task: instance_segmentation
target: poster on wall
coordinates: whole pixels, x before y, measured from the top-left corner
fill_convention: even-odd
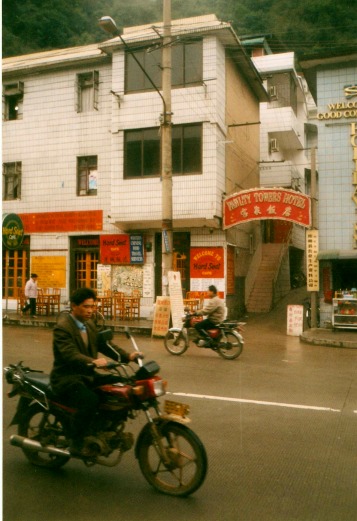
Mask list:
[[[190,249],[190,287],[191,291],[207,291],[209,285],[215,285],[217,288],[221,297],[223,297],[225,289],[224,266],[224,251],[223,247],[194,247]]]
[[[142,296],[145,297],[152,297],[153,293],[154,273],[152,264],[148,264],[143,266],[143,287]]]
[[[97,267],[97,288],[98,294],[102,294],[103,295],[105,291],[110,291],[111,289],[111,266],[109,265],[98,264]]]
[[[132,293],[132,290],[140,290],[142,295],[143,287],[143,266],[119,266],[115,265],[117,266],[112,266],[111,276],[112,280],[111,282],[112,286],[111,287],[112,291],[124,292],[124,294],[129,295]]]
[[[66,288],[66,256],[33,256],[31,259],[31,272],[38,274],[38,288]]]

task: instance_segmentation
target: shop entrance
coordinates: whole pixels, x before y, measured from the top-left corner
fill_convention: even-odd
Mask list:
[[[332,272],[333,286],[335,291],[342,290],[350,290],[353,288],[357,288],[357,260],[343,260],[333,261],[332,266]]]
[[[3,249],[2,268],[3,266],[2,277],[2,297],[4,298],[17,299],[19,290],[24,289],[26,282],[29,277],[29,251],[28,251],[30,240],[28,235],[23,241],[22,247],[27,246],[27,248],[16,250]]]
[[[70,274],[70,293],[81,287],[88,287],[93,289],[97,289],[97,265],[99,261],[99,237],[95,236],[91,236],[87,237],[79,237],[71,238],[71,262],[70,264],[73,268]]]
[[[180,271],[183,293],[184,297],[189,290],[190,280],[190,232],[173,232],[173,271]],[[162,233],[155,233],[155,298],[162,294]]]

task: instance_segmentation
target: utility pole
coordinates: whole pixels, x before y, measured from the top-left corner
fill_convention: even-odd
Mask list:
[[[318,229],[317,203],[317,190],[316,167],[316,147],[312,147],[311,150],[311,221],[312,229]],[[311,328],[317,328],[317,309],[318,291],[311,291]]]
[[[162,116],[161,131],[161,156],[162,168],[161,172],[162,192],[162,295],[168,295],[168,272],[172,270],[173,258],[173,214],[172,191],[172,123],[171,100],[171,79],[172,75],[171,68],[171,0],[163,0],[163,38],[162,61],[162,94],[164,102],[164,112]]]

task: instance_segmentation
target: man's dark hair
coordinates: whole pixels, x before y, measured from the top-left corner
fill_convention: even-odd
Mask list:
[[[210,285],[208,289],[210,291],[214,293],[215,294],[217,294],[217,290],[216,286],[212,285]]]
[[[90,288],[84,287],[83,287],[74,291],[70,297],[70,302],[76,304],[74,305],[79,305],[83,302],[88,299],[92,299],[96,300],[96,292]]]

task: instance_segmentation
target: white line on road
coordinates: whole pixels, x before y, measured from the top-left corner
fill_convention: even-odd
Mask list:
[[[264,401],[244,399],[240,398],[234,398],[217,396],[194,394],[188,393],[174,392],[170,392],[166,394],[178,396],[195,398],[202,399],[223,401],[232,402],[252,404],[268,406],[272,406],[289,408],[320,411],[335,412],[341,412],[341,409],[335,409],[328,407],[311,406],[307,405],[285,403]]]

